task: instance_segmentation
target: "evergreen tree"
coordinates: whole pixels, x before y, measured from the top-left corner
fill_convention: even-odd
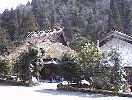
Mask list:
[[[45,29],[43,30],[51,29],[51,25],[52,27],[54,23],[54,18],[53,20],[54,16],[54,12],[55,13],[53,8],[55,8],[51,6],[54,4],[53,0],[47,0],[49,1],[45,0],[34,0],[32,1],[33,11],[37,19],[38,23],[40,27],[40,29]],[[51,22],[52,19],[52,24]]]
[[[8,75],[11,74],[11,69],[12,69],[9,63],[9,59],[5,57],[1,56],[0,57],[0,74]]]
[[[2,13],[1,18],[2,22],[1,23],[1,27],[7,30],[8,30],[10,18],[9,15],[9,10],[7,9]]]
[[[61,59],[60,64],[60,68],[59,69],[60,75],[64,77],[65,80],[72,82],[72,81],[77,82],[79,82],[80,81],[82,76],[81,67],[77,64],[76,59],[76,52],[68,52],[64,53],[64,54]]]
[[[27,2],[26,6],[31,6],[31,4],[28,0],[28,4]]]
[[[99,32],[98,28],[96,24],[95,16],[97,16],[95,14],[91,14],[91,16],[88,20],[87,30],[88,32],[87,36],[91,42],[97,43],[98,38],[99,36]]]
[[[3,29],[4,27],[7,31],[8,35],[9,35],[11,40],[13,41],[17,38],[18,34],[18,23],[17,14],[15,10],[11,9],[10,11],[6,10],[3,12],[2,17],[2,25],[1,25]]]
[[[84,45],[88,42],[87,38],[78,33],[74,35],[71,42],[70,41],[70,46],[73,50],[78,51],[80,51],[81,50],[83,46],[86,46]]]
[[[121,89],[123,89],[123,87],[124,87],[126,83],[125,84],[124,80],[126,76],[126,74],[124,68],[121,64],[121,60],[122,60],[120,55],[117,51],[116,49],[113,49],[108,53],[109,59],[110,57],[109,61],[113,64],[113,68],[110,75],[110,79],[111,79],[110,83],[113,84],[113,85],[117,91]]]
[[[23,38],[24,37],[26,36],[28,32],[37,31],[38,29],[38,25],[35,17],[32,11],[31,13],[29,10],[28,14],[27,14],[24,16],[23,17],[21,24],[20,28],[19,26],[20,34]]]
[[[100,61],[99,63],[100,54],[99,50],[93,43],[91,44],[89,43],[85,45],[81,50],[78,55],[78,62],[77,60],[78,63],[81,67],[83,71],[83,74],[85,79],[89,79],[89,78],[94,76],[95,72],[95,69],[99,67]]]
[[[131,26],[132,14],[130,7],[128,4],[128,0],[117,0],[118,8],[121,16],[121,20],[123,25],[123,29],[124,33],[128,34],[129,36],[131,34],[130,31]]]
[[[7,35],[6,31],[2,28],[0,26],[0,55],[5,55],[5,53],[8,53],[8,49],[9,43],[8,45]]]
[[[110,9],[109,13],[108,26],[108,31],[111,31],[109,30],[114,29],[118,31],[123,32],[123,26],[121,18],[121,15],[119,11],[118,5],[116,1],[117,0],[111,0],[110,3]]]
[[[91,1],[93,6],[91,17],[92,18],[89,18],[88,24],[90,27],[89,26],[90,31],[89,29],[89,34],[87,35],[90,35],[91,39],[90,40],[95,43],[97,43],[97,41],[99,38],[99,33],[100,35],[98,27],[100,26],[97,26],[97,9],[96,0],[93,0]]]
[[[16,58],[14,62],[16,62],[14,64],[14,68],[13,69],[15,74],[18,74],[21,79],[25,81],[32,79],[31,78],[31,76],[35,76],[34,73],[36,72],[37,64],[36,63],[38,50],[36,49],[32,46],[31,47],[28,51],[26,50],[25,50]]]
[[[53,28],[56,23],[57,17],[55,8],[54,4],[55,6],[55,0],[49,0],[49,9],[51,9],[51,15],[50,13],[51,19],[51,30],[53,30]]]
[[[77,6],[77,1],[75,0],[68,0],[67,5],[68,10],[66,16],[67,14],[67,18],[64,19],[64,24],[63,24],[65,28],[64,30],[66,34],[66,36],[67,36],[69,41],[71,41],[74,37],[74,35],[79,33],[82,34],[83,33],[83,29],[85,21],[82,15],[81,14],[80,9],[81,11],[80,7]]]
[[[11,9],[10,12],[10,21],[9,26],[10,24],[9,29],[9,31],[11,39],[15,41],[16,40],[18,40],[18,27],[19,29],[18,23],[18,19],[16,10]]]

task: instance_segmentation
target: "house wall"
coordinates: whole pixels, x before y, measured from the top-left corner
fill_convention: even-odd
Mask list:
[[[118,38],[113,38],[110,40],[100,47],[100,48],[102,51],[103,52],[107,52],[111,51],[112,48],[117,49],[118,49],[119,54],[120,53],[122,60],[122,65],[125,66],[125,69],[127,73],[127,79],[129,84],[132,84],[132,44],[129,43]]]
[[[120,53],[122,60],[122,64],[123,66],[132,67],[132,44],[129,43],[118,38],[113,38],[110,40],[100,47],[100,48],[103,52],[107,52],[111,51],[112,48],[117,49],[118,49],[119,54]]]

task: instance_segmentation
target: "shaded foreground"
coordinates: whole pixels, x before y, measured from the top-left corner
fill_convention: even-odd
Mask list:
[[[105,96],[100,94],[88,94],[77,92],[71,92],[56,90],[57,86],[57,84],[55,83],[43,83],[39,86],[30,87],[16,86],[0,86],[0,98],[4,100],[28,100],[26,99],[33,100],[42,100],[46,99],[53,100],[63,100],[61,99],[69,100],[67,99],[72,100],[89,100],[87,99],[92,100],[112,100],[110,99],[119,100],[131,100],[132,98],[126,97],[109,96]]]

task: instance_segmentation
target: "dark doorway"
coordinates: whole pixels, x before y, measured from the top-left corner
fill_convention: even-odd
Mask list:
[[[50,80],[52,75],[52,77],[56,77],[56,76],[58,73],[58,66],[54,64],[47,64],[41,69],[40,74],[40,79],[43,80]]]

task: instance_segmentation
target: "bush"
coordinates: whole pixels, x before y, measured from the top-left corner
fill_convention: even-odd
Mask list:
[[[64,53],[64,54],[61,59],[60,64],[60,68],[59,69],[60,75],[64,77],[64,79],[71,82],[76,82],[77,84],[80,80],[82,75],[81,71],[81,67],[77,64],[76,59],[76,52],[68,52]]]
[[[95,72],[95,68],[98,68],[100,64],[99,57],[100,59],[100,52],[98,48],[92,43],[91,44],[89,43],[87,44],[82,48],[80,52],[78,52],[77,62],[80,67],[81,67],[84,77],[82,77],[86,79],[86,80],[90,78],[92,76],[94,76]]]
[[[28,48],[28,50],[23,51],[14,61],[14,66],[13,71],[14,69],[14,74],[17,74],[21,80],[26,81],[30,80],[31,78],[31,76],[38,76],[39,72],[41,68],[41,63],[43,62],[39,62],[38,58],[39,60],[40,58],[38,56],[39,49],[33,44],[31,42]],[[42,49],[39,50],[42,51]]]
[[[8,75],[9,74],[12,72],[12,65],[11,67],[10,62],[8,58],[1,56],[0,59],[0,74]]]
[[[113,86],[108,90],[112,91],[117,92],[119,91],[118,87],[114,86]]]
[[[114,90],[119,90],[124,88],[122,87],[124,87],[126,83],[124,82],[124,78],[126,81],[125,76],[126,78],[126,73],[123,66],[120,64],[122,64],[122,60],[121,56],[118,52],[118,50],[114,49],[113,49],[108,53],[109,59],[109,60],[113,65],[114,67],[110,69],[112,69],[109,78],[110,76],[110,83],[113,84]]]

